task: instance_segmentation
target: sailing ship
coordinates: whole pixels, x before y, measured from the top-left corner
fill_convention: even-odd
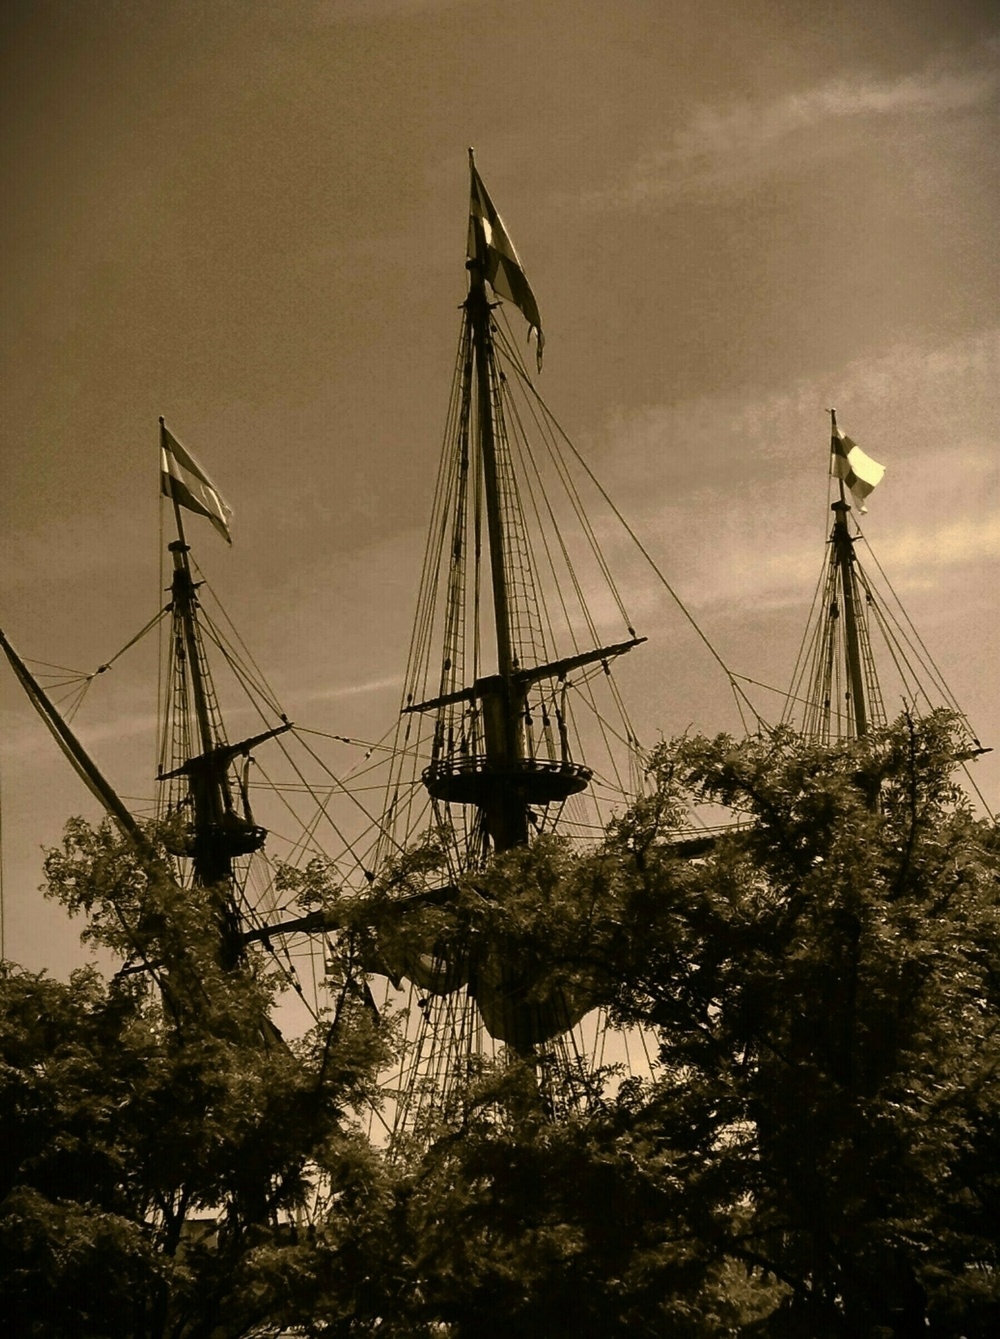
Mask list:
[[[544,338],[537,303],[512,240],[480,176],[470,149],[470,213],[466,252],[467,288],[433,506],[375,867],[383,870],[429,831],[438,838],[439,861],[417,886],[409,879],[410,906],[456,907],[459,887],[495,861],[553,832],[573,841],[597,841],[613,808],[634,798],[641,783],[643,755],[614,674],[616,664],[642,645],[598,541],[593,515],[583,496],[589,473],[541,397],[506,316],[508,308],[527,323],[539,371]],[[426,941],[389,963],[392,985],[407,990],[415,1026],[399,1082],[397,1128],[453,1113],[466,1084],[485,1058],[505,1049],[535,1068],[551,1110],[574,1100],[553,1075],[596,1068],[608,1044],[601,1018],[589,1018],[593,1002],[579,985],[552,984],[503,937],[481,941],[472,925]]]
[[[375,927],[390,928],[365,965],[370,1006],[408,1018],[407,1046],[400,1066],[389,1075],[388,1138],[456,1117],[468,1085],[492,1055],[511,1055],[534,1071],[543,1100],[554,1115],[586,1097],[593,1074],[606,1065],[651,1067],[644,1037],[610,1033],[593,997],[579,981],[552,981],[504,935],[483,941],[467,911],[467,896],[486,897],[484,872],[525,852],[540,836],[596,844],[611,814],[634,798],[642,787],[643,754],[614,672],[643,646],[601,547],[595,513],[607,497],[537,391],[544,338],[538,306],[519,257],[470,154],[470,211],[465,262],[467,288],[402,701],[384,756],[388,761],[382,809],[373,819],[354,796],[363,831],[350,839],[336,826],[343,883],[361,901],[375,893]],[[300,737],[258,672],[221,625],[211,623],[184,526],[185,512],[200,514],[228,539],[228,509],[206,471],[160,420],[161,485],[173,515],[170,598],[166,608],[166,696],[158,755],[159,826],[174,876],[212,900],[221,966],[235,970],[248,952],[264,950],[283,958],[292,986],[302,989],[289,945],[319,942],[322,960],[343,927],[336,908],[281,904],[271,873],[251,896],[251,869],[267,856],[267,829],[255,813],[254,758]],[[848,498],[871,491],[873,463],[841,434],[833,415],[832,457],[839,490],[829,551],[814,620],[788,696],[786,718],[820,743],[864,732],[885,721],[870,627],[899,632],[859,560]],[[148,835],[87,754],[44,690],[1,633],[0,643],[28,695],[90,789],[143,858],[156,859]],[[209,651],[226,659],[260,716],[260,728],[232,744],[225,727]],[[307,801],[300,854],[324,853],[316,835],[334,792],[349,793],[348,780],[327,767],[320,785],[290,762],[296,786]],[[525,322],[536,352],[536,372],[529,369],[507,314]],[[711,847],[711,834],[678,834],[678,851],[695,858]],[[363,757],[365,782],[372,780],[371,745]],[[410,859],[422,845],[434,858]]]
[[[627,802],[641,782],[642,754],[612,674],[613,663],[641,645],[613,581],[583,495],[588,473],[539,395],[505,316],[504,301],[526,318],[540,368],[543,338],[538,308],[516,252],[470,153],[471,200],[466,265],[468,280],[452,394],[404,696],[390,758],[384,810],[370,850],[348,841],[346,861],[360,896],[373,884],[394,890],[399,923],[412,928],[428,907],[453,907],[461,881],[541,834],[557,832],[592,842],[601,832],[611,804]],[[286,748],[297,733],[251,663],[240,659],[223,627],[209,619],[183,520],[189,511],[204,517],[228,539],[229,510],[206,470],[160,419],[161,488],[174,517],[164,679],[167,686],[160,733],[157,818],[174,877],[213,900],[221,965],[234,970],[254,943],[276,953],[293,940],[337,935],[340,925],[335,911],[256,905],[247,893],[251,870],[266,854],[267,826],[254,815],[252,770],[261,751]],[[453,935],[443,956],[438,942],[419,943],[419,929],[392,941],[369,966],[384,979],[380,1008],[409,1004],[415,1035],[397,1084],[396,1129],[410,1128],[416,1117],[409,1095],[438,1086],[435,1111],[444,1112],[483,1055],[505,1048],[548,1073],[553,1046],[583,1062],[576,1029],[591,1001],[560,989],[540,996],[538,979],[501,944],[474,948]],[[5,638],[2,646],[28,695],[85,782],[126,837],[147,860],[153,857],[149,838]],[[261,728],[233,743],[226,732],[210,652],[225,659],[260,713]],[[438,840],[443,858],[431,881],[402,887],[393,872],[401,857],[428,831]],[[302,829],[314,835],[317,815],[328,816],[328,797],[297,773],[314,807]],[[594,602],[611,611],[612,635],[603,635]],[[329,772],[329,790],[343,784]]]

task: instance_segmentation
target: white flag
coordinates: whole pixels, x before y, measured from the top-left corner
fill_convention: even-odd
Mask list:
[[[831,442],[831,474],[845,483],[863,514],[867,511],[865,503],[868,496],[884,475],[885,467],[868,456],[834,423]]]
[[[208,518],[223,537],[230,543],[229,524],[232,511],[203,469],[169,432],[161,420],[161,492],[179,505]]]
[[[529,337],[532,330],[536,333],[538,365],[540,369],[544,340],[537,304],[514,246],[472,160],[470,149],[471,189],[470,217],[467,252],[469,260],[478,261],[495,292],[518,306],[529,325]]]

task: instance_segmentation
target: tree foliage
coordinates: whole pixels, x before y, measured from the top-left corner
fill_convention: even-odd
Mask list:
[[[500,1333],[506,1324],[524,1333],[852,1336],[995,1334],[1000,1287],[997,1252],[1000,1099],[998,849],[994,825],[974,819],[953,777],[956,743],[951,721],[942,714],[836,748],[814,748],[788,732],[743,742],[696,737],[663,745],[652,758],[651,793],[613,826],[601,850],[580,858],[555,842],[506,855],[464,892],[465,930],[503,942],[534,963],[536,990],[581,983],[625,1025],[652,1033],[660,1056],[657,1071],[560,1124],[549,1121],[524,1069],[471,1093],[461,1123],[440,1131],[403,1195],[409,1256],[425,1316],[447,1321],[454,1336]],[[738,823],[700,859],[685,858],[674,837],[684,812],[705,803],[732,811]]]
[[[214,899],[203,890],[179,888],[161,870],[144,868],[110,831],[75,822],[48,861],[49,884],[64,901],[89,913],[89,937],[152,966],[155,973],[123,973],[105,982],[93,968],[76,972],[67,985],[6,967],[0,980],[0,1111],[5,1151],[0,1199],[0,1303],[7,1333],[196,1338],[272,1332],[311,1217],[320,1205],[346,1241],[364,1238],[358,1219],[345,1206],[378,1191],[380,1173],[374,1156],[346,1119],[348,1109],[368,1101],[387,1047],[369,1013],[345,979],[328,1016],[299,1044],[288,1046],[267,1020],[277,984],[252,960],[233,973],[219,966]],[[362,1251],[341,1300],[366,1277]]]
[[[317,1336],[651,1335],[895,1339],[994,1335],[1000,1322],[1000,1008],[1000,850],[994,825],[974,818],[953,777],[956,743],[950,719],[938,714],[835,748],[816,748],[787,733],[742,742],[694,737],[662,745],[652,757],[649,793],[611,826],[601,847],[584,855],[553,839],[505,854],[458,886],[443,886],[441,845],[430,839],[362,897],[348,898],[319,864],[286,882],[340,931],[330,1017],[298,1047],[278,1043],[265,1024],[276,985],[258,965],[227,973],[219,966],[217,904],[192,897],[138,864],[107,832],[74,825],[48,865],[53,891],[88,915],[92,937],[153,970],[103,980],[91,970],[64,984],[8,969],[0,980],[0,1116],[7,1155],[0,1201],[0,1299],[13,1333],[184,1336],[295,1332]],[[347,1111],[368,1099],[392,1029],[365,1006],[362,972],[416,961],[432,953],[477,966],[494,954],[516,962],[518,989],[543,1002],[561,993],[608,1009],[624,1027],[644,1030],[659,1060],[645,1078],[608,1073],[584,1086],[587,1100],[554,1120],[549,1088],[537,1079],[559,1065],[544,1055],[481,1067],[458,1113],[390,1160],[355,1133]],[[687,859],[674,838],[685,813],[701,803],[730,810],[737,822],[699,859]],[[581,1075],[563,1074],[567,1094]]]
[[[996,833],[992,825],[974,821],[953,777],[956,743],[950,720],[942,714],[918,723],[905,717],[891,730],[837,750],[812,748],[788,733],[745,742],[695,739],[663,747],[653,759],[657,792],[618,825],[611,842],[622,863],[623,912],[630,951],[617,970],[616,1006],[624,1018],[656,1027],[664,1069],[644,1115],[700,1131],[692,1175],[702,1187],[712,1166],[717,1249],[784,1282],[789,1295],[763,1328],[768,1334],[924,1334],[927,1316],[941,1334],[994,1333],[1000,1294],[997,1249],[1000,955]],[[669,819],[677,805],[701,801],[726,805],[742,822],[704,861],[680,862],[671,849]]]

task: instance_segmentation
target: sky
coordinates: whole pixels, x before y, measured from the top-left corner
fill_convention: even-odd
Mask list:
[[[517,246],[541,310],[547,348],[538,388],[727,666],[764,684],[787,686],[827,536],[828,410],[887,470],[863,523],[868,540],[983,743],[999,747],[997,590],[1000,565],[998,357],[1000,22],[991,6],[959,0],[766,0],[751,6],[645,0],[339,0],[10,0],[0,15],[3,209],[0,625],[25,658],[89,669],[103,663],[162,605],[157,458],[158,415],[206,466],[234,509],[233,546],[191,527],[198,558],[292,717],[333,733],[376,739],[396,712],[464,292],[469,147]],[[0,683],[5,951],[12,960],[62,976],[81,958],[75,926],[39,893],[42,855],[72,813],[97,814],[5,668]],[[727,681],[644,561],[611,525],[601,532],[638,631],[651,639],[630,681],[642,737],[740,729]],[[135,669],[117,668],[94,686],[75,724],[108,776],[130,797],[151,791],[155,691]],[[992,809],[1000,802],[1000,765],[988,754],[975,777]]]

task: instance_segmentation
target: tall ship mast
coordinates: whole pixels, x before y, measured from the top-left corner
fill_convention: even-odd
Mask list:
[[[234,895],[234,860],[261,851],[268,833],[253,818],[247,777],[252,749],[292,728],[287,721],[236,743],[228,743],[206,652],[200,618],[198,583],[193,579],[181,507],[206,516],[228,541],[229,509],[203,469],[173,437],[160,418],[161,488],[172,504],[177,538],[168,545],[173,562],[171,587],[167,709],[163,719],[158,776],[162,789],[158,810],[167,827],[166,846],[171,855],[190,859],[192,884],[207,890],[214,902],[220,931],[220,960],[225,967],[235,967],[242,953],[243,927]]]
[[[547,832],[596,841],[613,805],[633,798],[640,783],[641,752],[612,673],[616,662],[642,643],[622,603],[581,491],[594,481],[540,397],[506,318],[505,304],[517,309],[535,342],[539,371],[543,339],[537,303],[508,233],[484,185],[470,151],[471,196],[466,265],[468,286],[394,755],[376,869],[385,870],[428,831],[441,842],[441,865],[422,897],[445,906],[461,881]],[[433,1088],[438,1112],[448,1112],[469,1072],[496,1048],[506,1047],[542,1070],[551,1055],[580,1059],[583,1044],[573,1034],[590,1003],[559,989],[545,994],[536,974],[498,943],[462,945],[452,936],[445,952],[434,941],[388,965],[398,984],[412,991],[412,1011],[421,1021],[402,1084],[415,1092]],[[400,1120],[411,1121],[404,1092]]]
[[[302,987],[288,937],[318,937],[321,978],[325,959],[321,940],[332,927],[324,917],[306,913],[277,886],[265,850],[268,829],[255,817],[252,802],[257,749],[277,740],[278,766],[268,766],[271,776],[287,778],[278,784],[282,809],[294,833],[292,856],[328,858],[316,832],[328,815],[330,791],[341,785],[327,767],[325,782],[310,780],[281,737],[294,729],[227,619],[208,616],[203,604],[204,580],[195,568],[183,517],[202,516],[229,542],[230,511],[208,473],[159,420],[160,486],[172,513],[176,537],[167,545],[171,561],[169,600],[136,636],[95,673],[74,675],[68,670],[48,691],[0,632],[0,645],[28,697],[85,784],[149,869],[190,889],[210,907],[217,930],[217,959],[225,971],[237,970],[245,962],[248,943],[263,943],[314,1017],[321,1003]],[[166,688],[160,705],[156,801],[152,807],[159,835],[154,840],[94,761],[51,694],[56,690],[76,708],[96,678],[146,635],[166,626],[161,676]],[[227,734],[208,648],[230,669],[261,728],[233,743]],[[322,758],[306,744],[307,755],[322,766]]]
[[[886,469],[868,455],[838,425],[836,410],[831,408],[830,473],[835,495],[830,505],[833,516],[826,557],[784,706],[782,723],[794,725],[808,740],[823,744],[862,738],[905,709],[921,714],[942,706],[954,712],[963,724],[968,740],[962,756],[970,758],[983,750],[927,648],[874,555],[857,519]],[[871,561],[862,560],[862,550],[867,551]]]
[[[470,278],[460,341],[460,402],[458,406],[457,459],[451,508],[440,690],[434,698],[405,704],[404,711],[432,714],[435,722],[432,759],[422,774],[429,797],[447,805],[469,806],[481,837],[481,851],[502,852],[527,843],[530,829],[551,806],[559,806],[589,785],[593,771],[572,756],[568,724],[558,688],[571,673],[607,663],[642,642],[629,626],[629,639],[553,659],[508,424],[506,374],[501,366],[488,285],[520,307],[538,341],[540,365],[542,335],[537,308],[516,255],[476,169],[470,149],[472,192],[467,268]],[[491,626],[495,671],[481,673],[489,648],[483,644],[485,630],[481,616],[487,584],[492,606]]]

